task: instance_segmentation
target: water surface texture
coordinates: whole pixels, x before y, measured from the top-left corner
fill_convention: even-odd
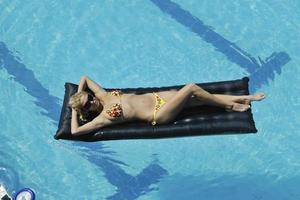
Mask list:
[[[12,195],[24,187],[34,189],[38,200],[76,199],[91,200],[107,199],[112,200],[179,200],[183,199],[238,200],[289,200],[300,199],[300,162],[299,158],[300,146],[299,122],[300,100],[299,96],[300,46],[300,0],[279,1],[269,0],[238,1],[202,0],[135,0],[77,1],[0,0],[0,181]],[[264,101],[252,103],[252,109],[258,134],[174,138],[170,139],[112,141],[89,143],[54,140],[53,136],[56,131],[63,99],[65,82],[78,83],[81,75],[87,75],[104,87],[111,88],[134,87],[154,87],[238,79],[249,75],[251,93],[263,91],[268,95]]]

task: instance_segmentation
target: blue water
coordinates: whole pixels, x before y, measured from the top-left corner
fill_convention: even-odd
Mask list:
[[[289,200],[300,199],[299,121],[300,101],[299,94],[300,72],[300,24],[299,0],[278,1],[268,0],[263,1],[177,0],[95,1],[34,1],[0,0],[0,139],[0,180],[12,195],[24,187],[33,188],[38,200],[77,199],[129,199],[148,200],[158,199],[267,200]],[[264,101],[252,103],[252,109],[258,134],[177,138],[157,140],[132,140],[89,143],[54,140],[53,136],[56,130],[63,98],[65,82],[78,83],[81,75],[88,75],[104,87],[149,87],[229,80],[249,76],[251,93],[263,91],[268,95]]]

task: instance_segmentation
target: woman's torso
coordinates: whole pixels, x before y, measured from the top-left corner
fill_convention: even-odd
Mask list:
[[[152,120],[155,103],[155,99],[152,93],[139,94],[139,95],[131,93],[123,93],[119,96],[115,96],[108,92],[104,100],[105,104],[102,112],[105,112],[105,115],[109,120],[117,122],[122,122],[136,120],[148,121],[149,122]],[[156,92],[160,97],[167,101],[169,101],[175,94],[177,90],[171,90],[169,91]],[[117,117],[112,117],[109,113],[114,105],[119,104],[122,110],[121,116]]]

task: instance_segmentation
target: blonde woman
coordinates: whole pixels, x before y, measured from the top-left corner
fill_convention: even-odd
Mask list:
[[[84,135],[96,129],[107,126],[126,122],[136,120],[148,122],[154,125],[171,122],[183,108],[188,107],[202,105],[209,105],[223,108],[229,112],[244,112],[250,108],[249,102],[253,101],[259,101],[265,98],[265,93],[258,93],[254,95],[247,95],[239,96],[216,94],[211,94],[200,87],[193,83],[187,84],[178,90],[173,90],[141,94],[123,93],[119,90],[115,90],[108,92],[106,91],[99,85],[86,76],[82,76],[79,83],[78,90],[70,99],[69,104],[72,109],[71,132],[74,135]],[[80,126],[77,117],[78,115],[82,121],[88,122]],[[85,92],[86,86],[94,93],[92,94]],[[94,117],[89,120],[91,113],[94,113]]]

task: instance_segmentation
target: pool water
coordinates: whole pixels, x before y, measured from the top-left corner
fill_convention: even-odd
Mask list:
[[[77,199],[111,199],[146,200],[161,199],[260,200],[300,199],[300,162],[299,158],[300,146],[299,122],[300,100],[299,96],[300,70],[300,30],[300,1],[292,0],[285,1],[257,0],[251,1],[189,0],[82,1],[36,1],[0,0],[0,139],[0,181],[11,195],[25,187],[32,188],[38,200]],[[90,143],[54,140],[63,99],[65,82],[78,83],[81,75],[87,75],[104,87],[112,88],[165,86],[238,79],[248,75],[251,93],[263,91],[268,96],[264,101],[252,103],[252,110],[258,131],[257,134],[195,137],[164,139],[110,141]]]

